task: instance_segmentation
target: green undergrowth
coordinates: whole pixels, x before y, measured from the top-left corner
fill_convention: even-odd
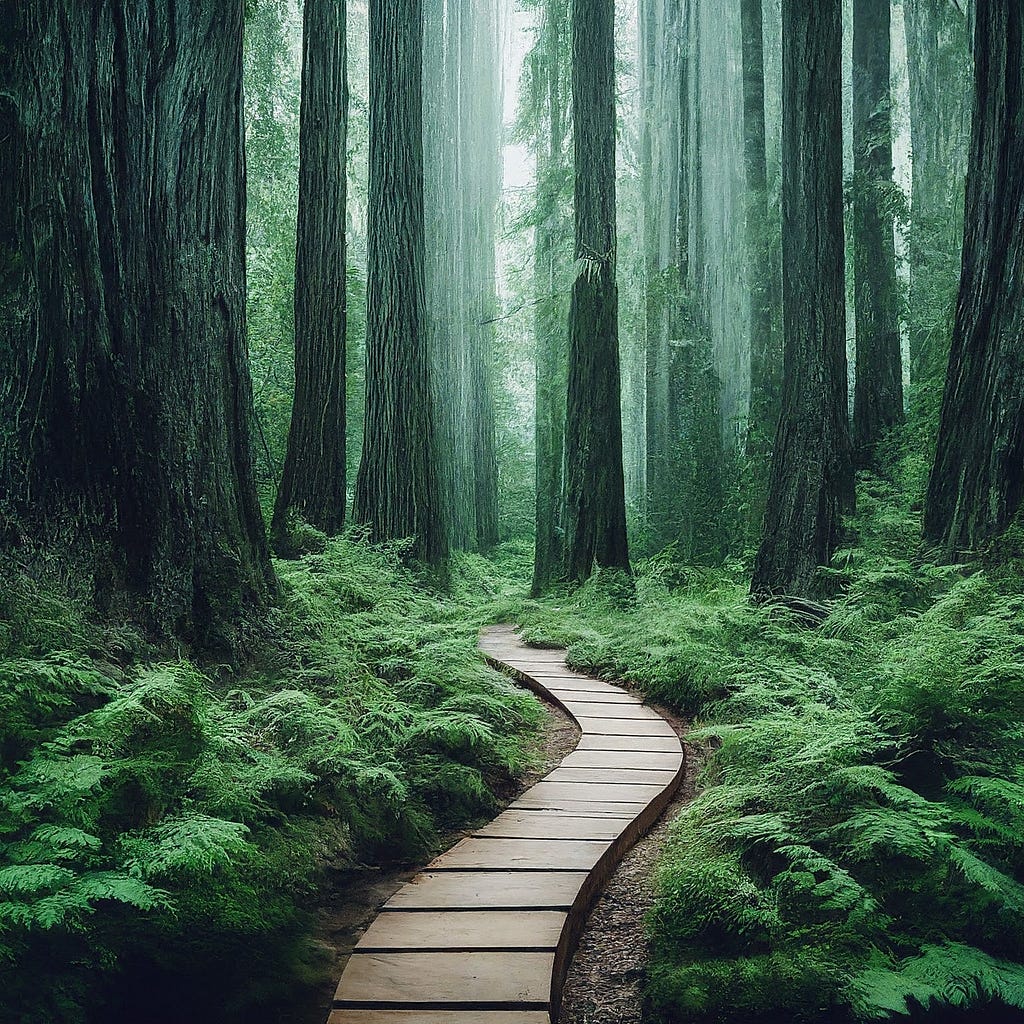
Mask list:
[[[467,820],[489,815],[527,761],[528,738],[540,723],[540,705],[482,664],[475,649],[482,606],[500,596],[496,569],[469,557],[457,565],[452,593],[435,594],[403,566],[400,550],[375,550],[341,539],[300,561],[278,564],[285,597],[258,663],[243,672],[157,655],[130,629],[95,626],[74,606],[14,572],[7,573],[0,589],[0,1019],[11,1024],[129,1019],[143,1005],[147,1021],[171,1020],[278,1021],[274,1001],[288,971],[313,970],[301,948],[309,923],[302,908],[312,903],[322,869],[425,858],[436,849],[439,835]]]
[[[856,545],[838,554],[830,571],[839,596],[824,624],[815,630],[781,610],[751,606],[742,566],[711,570],[677,565],[670,551],[637,567],[635,592],[614,577],[597,578],[575,595],[528,604],[520,612],[530,638],[567,645],[573,664],[605,675],[624,677],[695,719],[695,738],[708,752],[698,798],[676,819],[658,873],[656,906],[649,922],[654,948],[647,986],[651,1020],[666,1022],[957,1020],[1023,1020],[1024,988],[1024,579],[1013,562],[955,567],[935,565],[919,554],[917,519],[891,483],[863,480]]]

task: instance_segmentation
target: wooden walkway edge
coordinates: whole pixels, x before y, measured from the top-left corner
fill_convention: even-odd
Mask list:
[[[590,905],[624,855],[659,817],[684,779],[685,751],[672,725],[623,689],[568,669],[562,651],[525,646],[510,625],[485,629],[479,642],[487,661],[559,707],[580,725],[581,740],[572,754],[486,826],[466,837],[395,894],[359,941],[342,975],[328,1024],[546,1024],[557,1021],[564,980]]]

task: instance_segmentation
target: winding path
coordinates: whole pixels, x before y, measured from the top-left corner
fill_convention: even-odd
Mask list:
[[[338,987],[329,1024],[545,1024],[558,1018],[562,985],[590,904],[624,854],[659,816],[684,778],[684,751],[675,730],[659,714],[622,689],[568,669],[562,652],[522,645],[511,626],[485,629],[480,645],[487,660],[562,709],[579,725],[582,735],[575,752],[489,824],[456,844],[392,897],[355,947]]]

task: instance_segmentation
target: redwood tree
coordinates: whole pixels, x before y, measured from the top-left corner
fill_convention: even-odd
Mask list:
[[[615,177],[616,133],[614,46],[614,0],[574,0],[572,34],[572,82],[574,121],[576,250],[578,268],[571,296],[566,443],[567,579],[577,582],[587,579],[595,566],[629,569],[625,511],[618,338],[618,299],[615,270],[616,250]]]
[[[773,454],[767,509],[751,587],[756,596],[789,593],[805,595],[812,591],[817,567],[827,562],[840,538],[842,513],[854,506],[854,484],[847,408],[848,396],[845,324],[842,150],[842,0],[824,0],[810,5],[803,0],[783,0],[783,284],[785,349],[781,416]]]
[[[853,47],[853,143],[854,147],[853,232],[856,335],[856,374],[854,402],[854,446],[858,462],[864,466],[872,464],[874,450],[885,431],[903,421],[903,379],[894,237],[892,125],[890,83],[890,0],[854,0]]]
[[[28,546],[74,544],[79,565],[83,549],[90,548],[94,595],[100,609],[133,614],[153,630],[212,645],[229,638],[238,615],[261,608],[274,586],[250,459],[251,388],[245,346],[245,202],[242,117],[242,3],[212,5],[204,0],[86,3],[77,0],[27,0],[16,5],[5,41],[6,80],[0,100],[0,265],[4,269],[0,299],[0,500],[8,526],[3,541]]]
[[[925,536],[952,557],[971,551],[1007,526],[1019,512],[1024,494],[1024,72],[1024,8],[1014,0],[977,0],[975,12],[975,103],[965,211],[965,233],[961,281],[935,460],[928,487],[924,521]]]
[[[412,555],[434,565],[445,561],[448,547],[440,495],[435,413],[424,324],[424,221],[422,107],[423,0],[371,0],[369,7],[370,150],[369,169],[365,424],[362,457],[356,484],[354,519],[368,527],[371,541],[414,538]]]
[[[344,525],[346,501],[345,388],[346,309],[346,156],[347,141],[346,0],[305,0],[304,9],[299,181],[295,290],[295,389],[286,457],[272,521],[273,542],[283,553],[288,547],[287,515],[292,509],[308,522],[330,534],[338,533]]]

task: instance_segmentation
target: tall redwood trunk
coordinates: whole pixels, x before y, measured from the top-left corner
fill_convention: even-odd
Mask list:
[[[975,106],[965,211],[965,234],[961,282],[935,461],[929,483],[924,520],[925,535],[951,557],[970,552],[1009,525],[1020,510],[1024,491],[1024,72],[1024,8],[1014,0],[976,0]]]
[[[261,609],[274,587],[250,459],[251,389],[245,345],[245,192],[242,120],[242,2],[213,5],[200,0],[82,3],[78,0],[27,0],[15,6],[13,29],[3,41],[9,60],[0,102],[0,338],[0,504],[8,521],[3,542],[74,546],[77,565],[91,548],[95,598],[101,610],[132,614],[157,631],[213,646],[230,639],[240,617]]]
[[[854,0],[853,51],[853,141],[854,147],[853,232],[856,335],[856,377],[854,401],[854,449],[860,466],[872,465],[875,448],[885,432],[903,421],[903,377],[899,313],[899,293],[896,273],[892,192],[894,187],[890,79],[890,0]]]
[[[841,535],[842,514],[855,505],[849,424],[845,320],[841,67],[842,63],[842,0],[783,0],[783,281],[785,351],[782,411],[775,445],[762,538],[755,565],[752,590],[757,597],[783,593],[809,594],[814,588],[817,568],[827,563]]]
[[[295,389],[286,458],[271,525],[275,544],[281,552],[288,548],[288,513],[293,510],[309,523],[333,535],[344,526],[346,500],[346,200],[347,105],[348,101],[345,0],[305,0],[304,15],[298,214],[295,286]]]
[[[629,569],[625,510],[618,338],[618,298],[615,271],[616,254],[615,185],[616,124],[614,56],[614,0],[573,0],[573,85],[577,275],[572,290],[566,434],[567,520],[566,575],[575,583],[588,579],[595,566]]]
[[[373,542],[413,537],[412,555],[428,563],[441,564],[449,553],[440,497],[438,444],[424,320],[424,225],[422,99],[423,0],[370,0],[370,121],[365,422],[363,452],[356,485],[355,520],[367,526]]]

